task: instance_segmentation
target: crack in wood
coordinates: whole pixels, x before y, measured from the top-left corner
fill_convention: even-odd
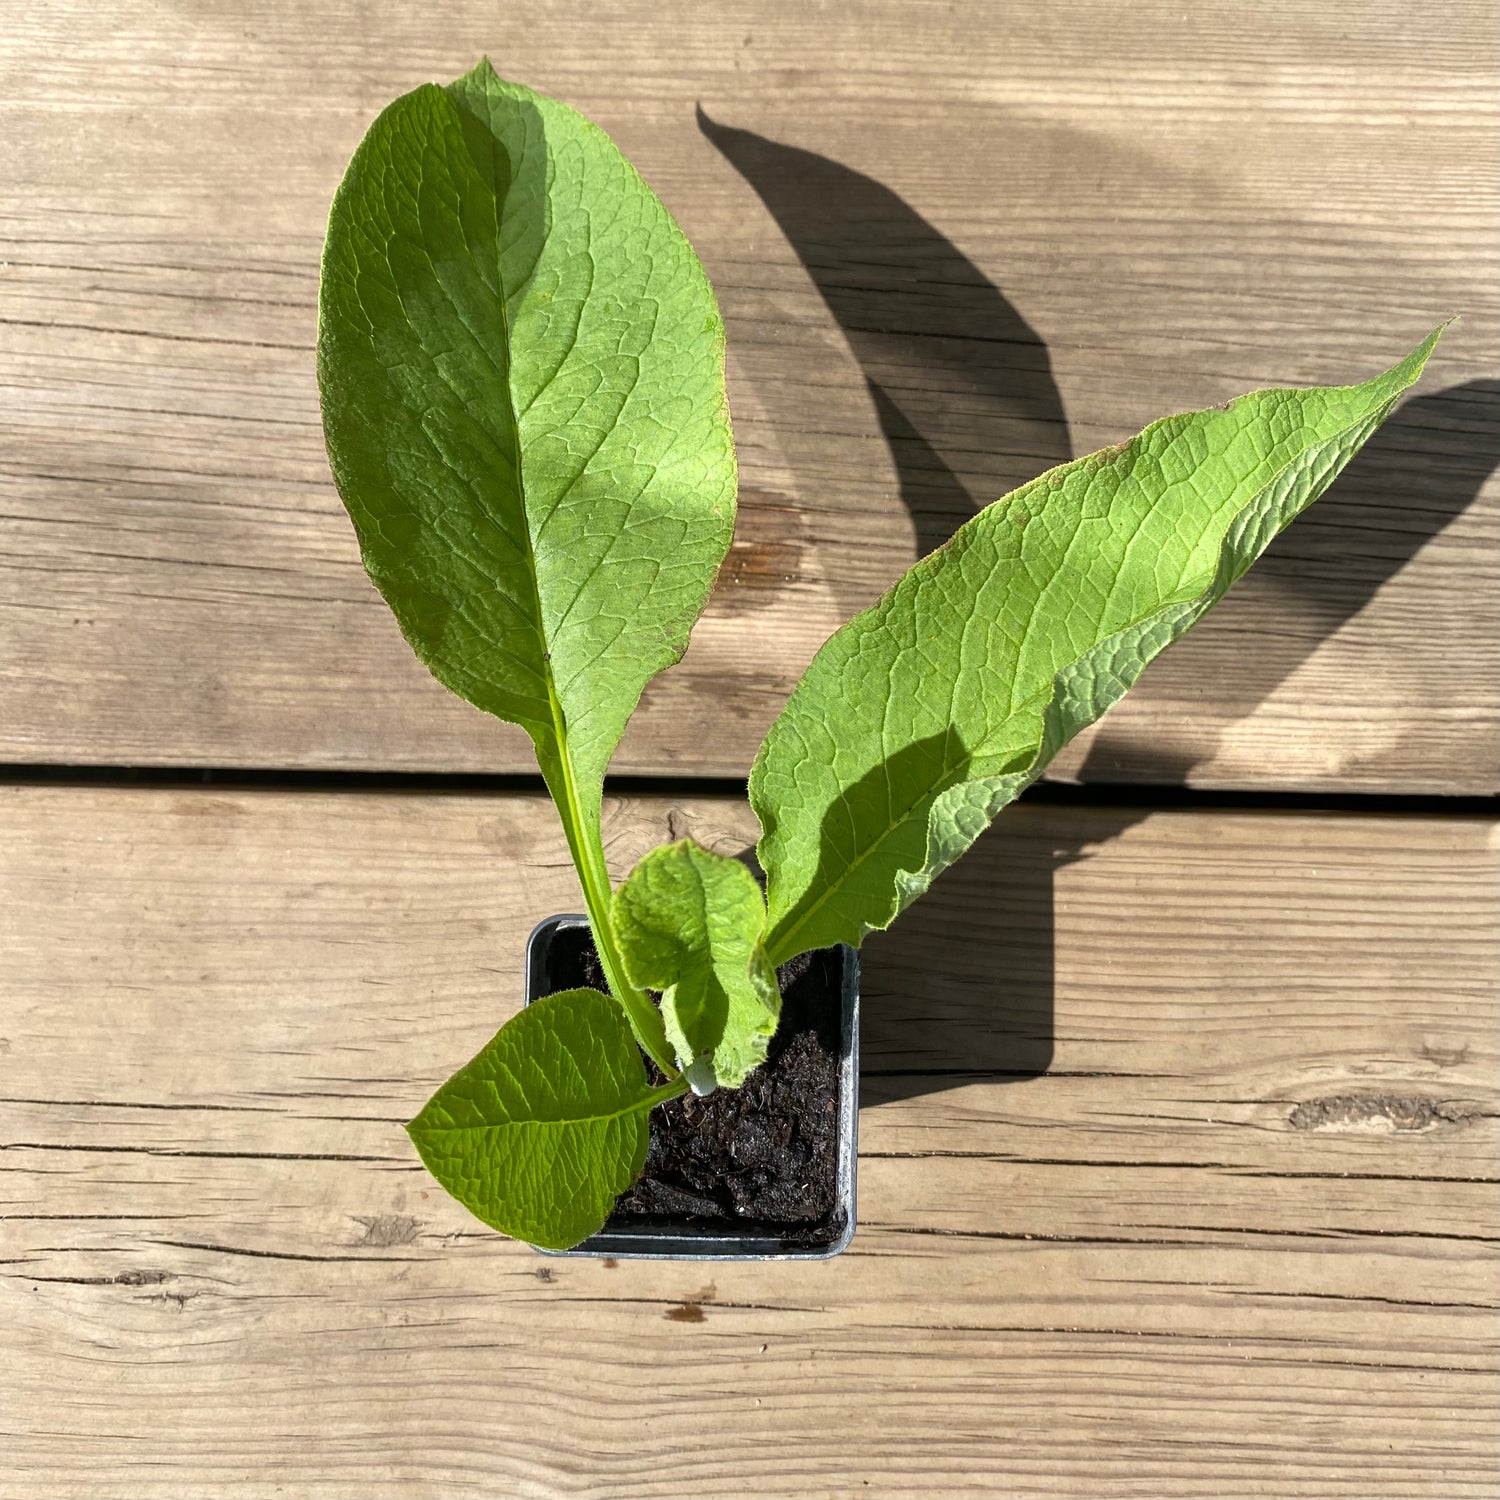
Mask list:
[[[123,1272],[110,1276],[75,1276],[25,1275],[12,1274],[11,1279],[23,1280],[33,1282],[93,1286],[116,1286],[135,1287],[158,1284],[175,1278],[172,1273],[156,1270],[137,1269]]]
[[[1203,1248],[1205,1241],[1198,1239],[1145,1237],[1128,1235],[1079,1235],[1055,1233],[959,1229],[866,1222],[865,1228],[878,1228],[883,1232],[909,1236],[1047,1243],[1112,1245],[1117,1247],[1148,1246]],[[1355,1240],[1363,1238],[1417,1239],[1500,1245],[1500,1238],[1462,1233],[1402,1229],[1398,1230],[1341,1228],[1299,1229],[1254,1228],[1239,1226],[1149,1225],[1141,1227],[1174,1229],[1184,1233],[1230,1237],[1236,1236],[1296,1239]]]
[[[85,1153],[130,1154],[170,1158],[364,1163],[410,1165],[405,1158],[389,1156],[339,1153],[289,1153],[171,1148],[146,1146],[34,1142],[22,1141],[0,1144],[0,1151],[80,1152]]]
[[[159,1239],[150,1242],[158,1246],[251,1258],[303,1262],[340,1262],[356,1264],[375,1262],[401,1262],[412,1263],[431,1260],[424,1256],[390,1256],[367,1254],[317,1254],[253,1249],[206,1242],[193,1242]]]

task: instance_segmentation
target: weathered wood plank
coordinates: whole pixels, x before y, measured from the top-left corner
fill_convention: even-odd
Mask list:
[[[893,933],[868,945],[859,1235],[842,1259],[813,1267],[546,1262],[480,1228],[423,1175],[399,1124],[518,1002],[520,944],[536,917],[577,903],[553,811],[539,798],[11,787],[0,793],[0,966],[5,993],[0,1131],[0,1421],[6,1494],[605,1495],[677,1492],[685,1461],[701,1494],[1487,1495],[1493,1488],[1496,1098],[1494,827],[1479,821],[1015,808]],[[606,837],[616,873],[668,832],[734,850],[754,829],[734,801],[637,799],[611,802]]]
[[[1479,4],[1448,6],[1415,36],[1405,8],[1278,5],[1258,18],[1154,4],[966,8],[887,3],[849,9],[533,3],[505,10],[459,1],[375,9],[349,1],[172,9],[74,2],[15,16],[0,43],[0,279],[0,527],[0,757],[12,761],[506,770],[530,767],[524,738],[449,699],[412,660],[362,574],[322,456],[311,356],[320,229],[341,166],[374,111],[416,81],[456,74],[487,48],[503,69],[573,101],[613,131],[681,218],[720,289],[733,347],[732,392],[745,484],[740,540],[687,660],[650,690],[617,768],[737,774],[818,643],[968,511],[1051,462],[1122,437],[1157,415],[1270,382],[1355,378],[1382,367],[1449,311],[1465,313],[1415,401],[1193,639],[1175,651],[1058,774],[1218,785],[1477,791],[1496,789],[1494,467],[1499,456],[1491,257],[1496,171],[1491,15]]]

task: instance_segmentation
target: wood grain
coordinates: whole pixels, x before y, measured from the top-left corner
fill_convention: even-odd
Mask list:
[[[1495,826],[1480,820],[1014,808],[892,933],[867,945],[859,1231],[848,1255],[818,1266],[548,1262],[482,1229],[422,1174],[399,1128],[432,1086],[517,1006],[525,931],[578,896],[551,807],[532,797],[9,787],[0,792],[0,960],[5,1100],[0,1107],[0,1489],[21,1496],[666,1495],[781,1495],[1462,1496],[1494,1493],[1496,1156]],[[668,833],[735,850],[753,832],[744,806],[728,800],[613,800],[606,833],[615,873]]]
[[[739,541],[687,660],[650,690],[617,769],[737,775],[818,643],[976,505],[1055,460],[1123,437],[1156,416],[1267,383],[1360,379],[1386,366],[1445,314],[1462,313],[1417,397],[1233,597],[1057,769],[1060,776],[1232,786],[1484,792],[1497,788],[1494,468],[1500,452],[1492,243],[1497,180],[1490,8],[1461,2],[1413,24],[1409,6],[1273,3],[1256,11],[1113,4],[767,6],[664,3],[370,6],[352,0],[189,6],[71,0],[11,16],[0,44],[0,529],[0,757],[15,762],[504,770],[530,768],[525,740],[446,696],[411,658],[363,575],[323,459],[312,364],[317,262],[327,202],[351,149],[379,107],[419,81],[454,76],[487,49],[503,70],[572,101],[612,131],[682,220],[718,286],[731,333],[732,399],[745,476]]]

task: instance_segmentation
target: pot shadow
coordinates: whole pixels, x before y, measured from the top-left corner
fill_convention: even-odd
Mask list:
[[[922,1096],[976,1081],[1007,1083],[1035,1078],[1051,1071],[1055,1047],[1055,897],[1058,873],[1147,817],[1149,808],[1038,807],[1022,803],[1002,814],[953,867],[886,932],[869,936],[862,949],[861,1102],[869,1106]]]
[[[973,262],[889,188],[823,156],[715,122],[699,107],[699,128],[757,192],[804,265],[860,364],[894,467],[920,556],[938,547],[981,506],[1072,456],[1064,409],[1043,340]],[[1023,807],[998,820],[887,933],[872,934],[863,948],[862,1085],[866,1104],[916,1097],[979,1078],[1005,1083],[1048,1072],[1055,1049],[1055,892],[1058,873],[1150,815],[1150,807]],[[1280,538],[1230,597],[1253,614],[1273,592],[1306,623],[1294,636],[1261,639],[1237,668],[1237,713],[1248,715],[1425,545],[1468,509],[1500,459],[1500,382],[1482,379],[1406,402],[1369,441],[1326,496]],[[1084,763],[1081,777],[1184,784],[1200,758],[1114,746],[1100,735]],[[805,409],[772,413],[792,426],[807,419]]]
[[[861,1104],[869,1106],[927,1095],[975,1081],[1014,1082],[1038,1077],[1050,1071],[1055,1048],[1055,892],[1058,872],[1149,816],[1150,808],[1044,807],[1023,803],[1006,810],[890,929],[867,937],[861,951]],[[760,878],[764,876],[753,848],[736,855]],[[828,864],[830,840],[825,837],[819,856]]]
[[[870,935],[863,948],[861,1075],[867,1104],[936,1091],[979,1076],[993,1081],[1032,1078],[1050,1069],[1054,1044],[1054,895],[1057,871],[1146,816],[1146,809],[1022,808],[1001,817],[885,932]],[[818,865],[808,889],[825,890],[844,875],[857,856],[856,829],[873,823],[895,829],[884,850],[904,868],[920,868],[926,852],[926,817],[910,818],[934,783],[957,783],[972,775],[995,774],[1004,768],[974,763],[972,754],[950,730],[912,743],[877,765],[828,808],[819,832]],[[817,921],[816,906],[792,909],[784,919],[795,932],[799,918]]]

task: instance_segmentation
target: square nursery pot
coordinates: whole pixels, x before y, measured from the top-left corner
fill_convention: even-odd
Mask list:
[[[718,1096],[684,1105],[670,1119],[663,1107],[651,1112],[652,1144],[643,1181],[624,1196],[601,1231],[570,1250],[541,1253],[585,1257],[715,1260],[813,1260],[829,1258],[845,1250],[854,1233],[857,1144],[859,962],[856,950],[844,945],[816,952],[783,967],[784,1019],[766,1065],[763,1086],[808,1107],[790,1128],[784,1119],[773,1129],[756,1130],[756,1114],[743,1108],[750,1096],[721,1091],[739,1116],[749,1115],[749,1134],[730,1137],[726,1149],[746,1155],[752,1163],[706,1195],[669,1172],[651,1176],[663,1150],[683,1149],[695,1136],[683,1123],[689,1109],[696,1116]],[[539,923],[528,940],[526,1003],[574,986],[604,988],[588,920],[582,915],[558,915]],[[815,1141],[810,1200],[819,1215],[810,1218],[805,1204],[796,1219],[756,1208],[781,1203],[777,1181],[762,1186],[770,1170],[763,1157],[774,1135],[785,1136],[798,1151],[803,1141]]]

